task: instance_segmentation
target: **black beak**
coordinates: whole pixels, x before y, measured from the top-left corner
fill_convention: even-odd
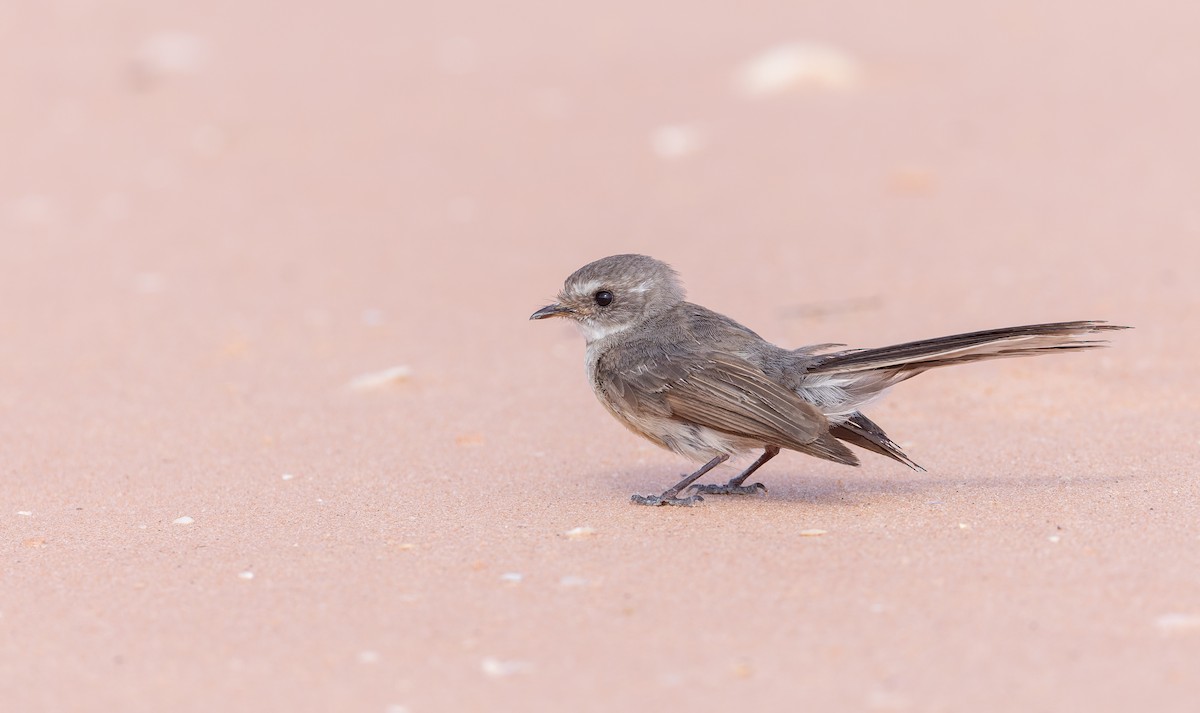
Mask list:
[[[560,304],[556,303],[544,307],[536,311],[530,316],[530,320],[535,320],[566,315],[574,311]]]

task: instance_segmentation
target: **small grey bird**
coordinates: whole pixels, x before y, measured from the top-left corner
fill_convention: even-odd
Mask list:
[[[933,368],[976,361],[1100,347],[1108,342],[1081,337],[1126,328],[1092,320],[1011,327],[937,338],[872,349],[829,351],[840,344],[819,344],[786,351],[731,319],[688,301],[676,272],[669,265],[644,255],[629,254],[606,257],[584,266],[568,277],[556,303],[537,310],[529,319],[564,317],[574,320],[587,341],[586,371],[597,398],[627,428],[662,447],[706,464],[658,496],[632,495],[633,502],[646,505],[691,505],[703,499],[699,494],[680,497],[687,488],[706,494],[749,494],[766,490],[762,484],[743,485],[750,475],[785,448],[856,467],[859,461],[846,442],[923,471],[861,410],[893,385]],[[692,485],[696,480],[732,456],[762,449],[762,455],[724,485]]]

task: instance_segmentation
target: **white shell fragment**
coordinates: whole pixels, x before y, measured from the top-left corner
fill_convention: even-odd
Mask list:
[[[180,525],[189,525],[195,522],[193,518],[188,516],[183,516],[173,520],[173,524]]]
[[[563,536],[569,539],[581,539],[589,537],[595,534],[595,530],[593,528],[585,526],[578,526],[563,533]]]
[[[412,372],[411,368],[405,365],[399,365],[379,371],[360,375],[349,382],[348,388],[361,391],[378,389],[404,380],[410,376]]]
[[[811,87],[828,90],[845,91],[852,89],[859,83],[860,69],[857,61],[844,51],[826,44],[807,42],[795,42],[770,48],[746,63],[739,74],[738,81],[741,91],[750,96],[765,96],[803,87]]]
[[[702,137],[700,132],[696,127],[685,125],[670,125],[660,127],[651,134],[651,147],[655,154],[664,159],[679,159],[695,152],[702,146]]]
[[[1165,633],[1200,632],[1200,614],[1174,613],[1158,616],[1155,621],[1156,628]]]
[[[176,32],[161,32],[145,39],[137,50],[135,59],[140,69],[148,74],[161,76],[172,75],[196,74],[208,59],[208,48],[204,40],[194,35]]]
[[[487,657],[482,660],[481,665],[481,669],[486,676],[493,678],[503,678],[528,672],[532,670],[532,663],[521,661],[502,661],[493,657]]]

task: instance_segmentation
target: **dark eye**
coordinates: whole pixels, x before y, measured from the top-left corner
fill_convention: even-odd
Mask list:
[[[594,299],[597,304],[602,307],[605,307],[612,303],[613,299],[613,294],[608,291],[599,291],[594,295]]]

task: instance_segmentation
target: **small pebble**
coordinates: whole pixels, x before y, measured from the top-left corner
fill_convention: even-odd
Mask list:
[[[482,447],[486,442],[482,434],[474,433],[468,434],[460,434],[455,437],[455,444],[460,447]]]
[[[579,526],[565,532],[562,534],[569,539],[580,539],[589,537],[595,534],[595,530],[593,528],[585,526]]]
[[[294,479],[295,475],[288,473],[286,473],[281,475],[281,479],[284,481],[288,481]]]
[[[1057,535],[1053,535],[1048,537],[1048,540],[1052,543],[1059,543],[1061,540],[1061,536]]]
[[[481,664],[481,668],[484,674],[492,678],[502,678],[524,673],[526,673],[532,670],[532,664],[521,661],[502,661],[493,657],[487,657],[482,660]]]
[[[173,521],[173,524],[182,525],[189,525],[194,523],[194,519],[188,516],[184,516],[178,518]]]
[[[412,373],[411,368],[405,365],[399,365],[380,371],[363,374],[355,378],[348,383],[348,388],[359,391],[378,389],[406,380]]]
[[[1174,613],[1158,616],[1155,621],[1156,628],[1165,633],[1180,633],[1185,632],[1200,631],[1200,614]]]
[[[238,578],[245,580],[252,580],[254,577],[254,573],[248,570],[247,571],[243,571],[238,574]]]
[[[805,537],[820,536],[827,534],[827,530],[813,528],[815,529],[806,529],[799,532],[800,535]]]
[[[161,76],[170,75],[193,74],[199,71],[207,59],[208,49],[205,42],[197,36],[174,32],[161,32],[145,39],[137,51],[135,58],[139,69],[147,74]]]
[[[676,159],[684,157],[697,151],[701,146],[702,141],[700,131],[694,127],[685,125],[671,125],[658,128],[651,134],[651,147],[655,154],[664,159]]]
[[[512,583],[514,584],[519,583],[523,580],[523,576],[521,573],[513,572],[509,572],[501,575],[501,580],[507,583]]]
[[[22,510],[24,511],[17,511],[16,514],[20,516],[32,516],[33,513],[30,511],[26,511]]]
[[[859,84],[860,67],[853,57],[838,48],[819,43],[797,42],[778,46],[768,49],[745,64],[738,78],[743,93],[752,96],[762,96],[780,93],[798,87],[813,87],[823,89],[847,91]]]

